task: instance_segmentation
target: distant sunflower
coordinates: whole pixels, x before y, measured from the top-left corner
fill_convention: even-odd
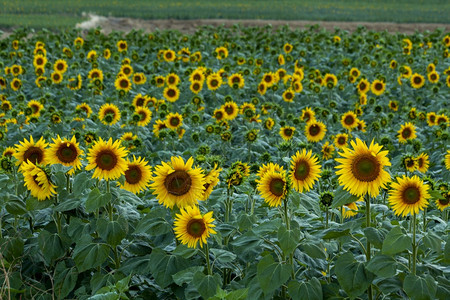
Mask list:
[[[89,118],[92,113],[93,112],[91,107],[86,103],[84,102],[76,106],[76,110],[78,110],[83,111],[86,115],[87,118]]]
[[[20,165],[23,162],[31,161],[34,164],[46,165],[47,161],[46,153],[45,149],[48,145],[42,137],[36,142],[34,142],[33,138],[30,134],[30,140],[25,139],[19,143],[21,145],[15,145],[16,149],[13,155],[17,160],[16,165]]]
[[[209,90],[214,91],[218,89],[222,84],[222,78],[219,74],[215,73],[210,75],[209,75],[206,80],[207,85]]]
[[[377,79],[373,81],[371,85],[371,92],[375,95],[379,96],[384,93],[386,86],[387,85],[383,82]]]
[[[344,219],[350,218],[356,215],[357,215],[359,207],[358,208],[358,203],[360,203],[364,201],[360,199],[358,201],[349,203],[342,206],[342,210],[341,212]]]
[[[49,177],[43,168],[32,163],[33,162],[27,161],[29,162],[24,162],[21,168],[24,178],[24,184],[30,192],[32,196],[36,198],[40,201],[43,201],[57,194],[55,190],[56,186],[51,182]]]
[[[357,86],[358,92],[361,94],[365,94],[369,91],[371,86],[369,81],[363,78],[363,79],[360,80]]]
[[[287,90],[283,92],[282,97],[285,102],[293,102],[295,95],[294,91],[293,90],[289,88],[288,90],[287,88]]]
[[[372,141],[369,147],[364,142],[357,138],[356,143],[351,140],[351,145],[354,149],[346,148],[343,149],[344,153],[338,153],[344,158],[337,158],[336,160],[339,164],[336,168],[341,170],[336,171],[336,174],[339,175],[339,183],[344,186],[344,189],[349,191],[352,195],[362,196],[368,193],[370,196],[375,197],[379,194],[380,188],[384,188],[390,180],[390,175],[384,168],[391,165],[387,157],[388,151],[381,151],[382,147]]]
[[[450,171],[450,150],[447,150],[447,153],[444,158],[444,163],[448,171],[449,169]]]
[[[154,125],[153,126],[153,133],[156,137],[160,137],[159,136],[160,131],[167,128],[166,122],[158,119],[159,120],[156,120]]]
[[[219,177],[220,173],[222,170],[222,168],[218,168],[218,166],[214,165],[213,169],[210,170],[210,171],[205,177],[204,192],[202,198],[199,200],[205,201],[207,200],[211,193],[213,189],[219,182]]]
[[[216,122],[222,122],[220,121],[224,120],[226,114],[224,109],[222,108],[218,108],[220,109],[215,109],[213,113],[213,118],[217,119],[216,120]]]
[[[287,194],[288,188],[285,171],[279,172],[272,170],[268,170],[260,179],[258,183],[257,188],[261,196],[267,204],[271,207],[275,207],[280,206],[282,201]]]
[[[347,147],[348,140],[349,138],[348,134],[342,133],[343,134],[338,134],[335,136],[334,143],[335,144],[337,148],[342,149],[346,147]]]
[[[426,117],[428,126],[432,126],[437,125],[436,119],[437,117],[435,112],[430,112],[428,113],[427,113]]]
[[[335,151],[335,147],[327,141],[325,144],[323,144],[321,152],[322,152],[322,159],[325,161],[332,158]]]
[[[149,124],[151,120],[152,116],[152,112],[146,107],[137,107],[135,111],[135,113],[139,115],[140,116],[140,120],[137,123],[138,126],[143,126],[143,127]]]
[[[54,64],[53,67],[55,72],[59,72],[59,73],[63,74],[67,71],[68,67],[68,66],[66,61],[62,59],[58,59]]]
[[[113,180],[117,179],[122,175],[124,175],[127,168],[127,163],[125,159],[127,154],[127,150],[121,146],[121,141],[117,140],[113,142],[111,137],[107,142],[100,137],[88,151],[88,157],[87,155],[88,164],[84,169],[89,170],[95,169],[92,178],[108,180]]]
[[[77,169],[81,169],[82,163],[80,157],[85,153],[80,149],[79,145],[74,135],[69,141],[67,138],[61,139],[58,134],[57,139],[53,139],[53,144],[50,144],[50,147],[46,150],[46,154],[48,158],[48,163],[53,164],[61,164],[65,166],[70,166],[74,167],[67,173],[70,174],[74,174]]]
[[[4,149],[2,153],[2,156],[6,157],[10,157],[9,158],[13,156],[16,151],[13,147],[8,147]]]
[[[209,212],[202,216],[199,209],[197,206],[187,206],[185,209],[181,208],[180,210],[180,214],[176,214],[176,217],[174,223],[174,232],[177,239],[182,243],[180,244],[186,245],[190,248],[196,248],[199,242],[201,249],[203,246],[203,244],[207,245],[207,238],[212,234],[216,234],[215,230],[212,228],[216,226],[211,223],[215,220],[212,217],[213,211]]]
[[[203,198],[205,179],[201,168],[192,168],[194,161],[192,157],[185,163],[182,157],[171,157],[170,163],[162,162],[162,165],[155,166],[155,174],[151,187],[154,191],[153,193],[161,204],[172,209],[174,205],[180,208],[196,205],[198,200]]]
[[[288,141],[293,138],[295,131],[295,127],[289,126],[283,126],[282,128],[281,126],[279,133],[283,140]]]
[[[413,73],[410,79],[411,85],[413,88],[418,89],[424,86],[425,82],[425,80],[423,76],[417,73]]]
[[[307,123],[311,121],[315,121],[315,112],[309,107],[304,108],[306,109],[302,109],[301,120],[307,122]]]
[[[392,101],[392,99],[389,103],[389,108],[394,111],[397,111],[398,109],[398,101]]]
[[[231,120],[235,119],[238,115],[239,111],[239,108],[237,104],[233,101],[228,101],[230,102],[226,102],[222,107],[225,112],[225,119],[227,120]]]
[[[307,152],[304,148],[301,152],[297,151],[295,155],[291,157],[291,163],[289,175],[289,179],[293,186],[293,188],[299,192],[308,191],[312,188],[314,184],[320,177],[321,167],[316,156],[317,155],[313,155],[311,149]]]
[[[47,58],[45,56],[41,55],[36,55],[35,57],[34,55],[33,64],[35,68],[46,66],[45,65],[47,62]]]
[[[183,116],[178,113],[170,113],[166,116],[166,120],[165,123],[167,128],[173,129],[177,129],[182,126],[183,122]]]
[[[116,89],[116,90],[121,91],[129,92],[132,88],[132,84],[129,78],[125,76],[119,76],[115,81],[114,85]]]
[[[429,186],[424,183],[419,177],[415,175],[412,177],[407,177],[403,175],[402,177],[396,177],[397,182],[392,182],[388,200],[396,216],[397,215],[401,215],[404,217],[409,214],[414,215],[419,213],[419,210],[423,210],[428,204],[428,200],[430,196],[428,192]]]
[[[408,156],[403,159],[403,164],[407,171],[412,172],[414,172],[418,167],[418,162],[415,158],[411,156]]]
[[[102,70],[95,68],[91,70],[90,70],[88,74],[88,78],[92,80],[93,82],[96,79],[100,79],[98,80],[103,81],[104,76]]]
[[[228,85],[233,88],[235,86],[240,89],[244,87],[245,85],[245,81],[242,75],[238,73],[237,73],[229,76],[228,81]]]
[[[100,107],[98,115],[101,122],[106,125],[112,125],[116,123],[120,120],[121,116],[119,108],[115,105],[111,103],[105,103]]]
[[[174,102],[178,100],[180,95],[180,93],[179,89],[175,86],[169,86],[165,88],[163,92],[163,95],[166,100],[170,102]]]
[[[198,94],[203,88],[203,83],[199,81],[195,81],[193,82],[192,82],[190,86],[190,90],[195,94]]]
[[[116,45],[119,52],[126,52],[128,48],[128,46],[127,42],[123,40],[119,40]]]
[[[165,81],[165,83],[169,86],[176,86],[180,83],[180,79],[178,75],[174,73],[170,73],[166,76]]]
[[[416,159],[418,165],[417,168],[420,172],[425,173],[426,173],[429,167],[429,158],[428,154],[424,153],[421,153],[420,155],[415,158],[415,161]]]
[[[416,133],[416,129],[414,125],[412,123],[408,122],[403,125],[401,125],[401,129],[398,132],[398,139],[400,143],[405,143],[408,141],[406,140],[414,139],[417,137]]]
[[[51,73],[51,79],[54,84],[58,84],[62,82],[63,78],[63,74],[57,71],[55,71]]]
[[[310,121],[305,127],[305,135],[308,141],[311,142],[318,142],[322,140],[325,136],[327,130],[325,124],[319,121]]]
[[[448,191],[442,195],[445,197],[442,199],[437,199],[435,202],[436,205],[439,210],[442,211],[448,207],[450,206],[450,192]]]
[[[285,53],[289,53],[293,50],[293,46],[291,44],[287,43],[285,43],[283,47],[283,49]]]
[[[345,113],[344,113],[341,118],[341,125],[346,129],[351,130],[358,126],[357,125],[358,119],[356,115],[353,111],[349,111]]]
[[[122,188],[135,194],[137,194],[145,190],[149,184],[152,175],[151,168],[144,159],[140,157],[136,158],[133,154],[133,161],[127,160],[127,164],[128,166],[124,174],[125,179],[123,184],[120,185]]]
[[[436,83],[439,82],[439,78],[440,78],[439,74],[435,71],[428,73],[427,78],[428,76],[428,80],[432,83]]]

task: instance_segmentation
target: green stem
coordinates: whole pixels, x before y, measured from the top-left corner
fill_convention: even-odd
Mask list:
[[[205,243],[205,249],[204,247],[206,262],[208,275],[212,275],[211,264],[210,266],[209,252],[209,248],[207,243]]]
[[[108,209],[109,217],[110,221],[113,221],[113,206],[111,202],[109,202],[108,205]],[[108,179],[106,182],[106,188],[108,195],[110,192],[110,183]]]
[[[115,245],[113,249],[115,261],[116,269],[119,269],[120,267],[120,259],[117,249],[117,245]]]
[[[328,228],[329,220],[329,208],[327,205],[326,210],[326,230]]]
[[[290,230],[290,220],[288,208],[288,200],[286,196],[283,200],[284,206],[284,213],[286,225],[286,229],[289,230]],[[288,261],[291,266],[291,278],[294,279],[295,279],[294,267],[293,260],[293,253],[290,253],[289,256],[289,261]]]
[[[365,198],[366,202],[366,228],[372,227],[371,226],[371,219],[370,202],[370,198],[368,194],[367,193]],[[366,253],[366,259],[368,264],[371,258],[371,245],[369,241],[370,240],[367,240]],[[368,294],[368,299],[371,300],[373,299],[373,294],[372,285],[369,285],[367,292]]]
[[[427,208],[425,207],[423,211],[423,229],[424,233],[426,231],[427,223],[426,218]]]
[[[66,189],[68,193],[71,193],[70,186],[70,175],[66,174]]]
[[[416,275],[416,267],[417,253],[416,234],[416,214],[413,214],[412,222],[413,222],[412,226],[413,230],[413,242],[412,246],[413,250],[412,267],[412,271],[413,275]]]

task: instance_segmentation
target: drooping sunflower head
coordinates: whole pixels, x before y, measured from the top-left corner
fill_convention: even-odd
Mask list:
[[[204,215],[201,214],[199,208],[196,206],[189,206],[180,209],[180,214],[176,214],[176,218],[174,224],[174,231],[177,238],[182,244],[186,245],[190,248],[196,248],[198,243],[200,244],[200,247],[207,243],[207,238],[212,234],[216,234],[215,230],[212,228],[216,226],[212,224],[214,220],[212,217],[213,212],[209,212]]]
[[[205,181],[203,170],[199,168],[193,168],[194,161],[192,157],[185,163],[182,157],[172,157],[169,163],[164,162],[160,165],[156,166],[152,184],[151,187],[154,191],[153,193],[159,201],[159,203],[167,207],[171,208],[175,205],[180,208],[188,206],[192,206],[197,204],[197,200],[201,200],[203,196]]]
[[[415,158],[415,159],[417,162],[417,168],[420,172],[425,173],[426,173],[429,167],[429,157],[427,153],[421,153],[420,155]]]
[[[325,136],[327,130],[325,124],[319,121],[310,121],[305,127],[305,135],[308,141],[313,142],[318,142],[322,140]]]
[[[111,137],[107,142],[100,137],[89,150],[87,159],[89,163],[86,167],[86,170],[90,170],[95,169],[92,177],[94,178],[108,180],[114,180],[125,174],[127,168],[127,164],[125,158],[128,153],[126,149],[121,146],[121,141],[117,140],[113,142]]]
[[[303,148],[302,152],[297,151],[295,155],[291,157],[291,163],[289,175],[289,179],[294,189],[300,192],[306,192],[310,190],[313,186],[316,181],[320,178],[321,167],[316,156],[317,155],[313,155],[311,150],[307,151]]]
[[[129,191],[135,194],[137,194],[147,189],[148,186],[151,179],[152,172],[150,167],[145,160],[140,157],[136,158],[133,154],[133,161],[127,160],[127,164],[128,166],[126,171],[124,175],[125,179],[124,183],[119,186],[124,189]]]
[[[442,198],[437,199],[435,203],[437,207],[440,211],[442,211],[448,207],[450,206],[450,191],[447,191],[440,194],[444,197]]]
[[[48,158],[48,162],[52,164],[61,164],[65,166],[70,166],[74,167],[67,174],[73,174],[77,169],[81,169],[82,162],[81,161],[81,156],[83,155],[83,151],[80,149],[79,145],[74,135],[69,141],[67,138],[61,139],[58,134],[57,139],[53,139],[53,144],[46,150],[46,154]]]
[[[22,164],[20,171],[23,173],[24,179],[24,184],[30,192],[32,196],[36,197],[39,201],[43,201],[55,195],[56,193],[55,189],[56,187],[50,180],[49,176],[45,170],[41,167],[34,164],[30,161],[27,161]]]
[[[368,193],[370,196],[375,197],[379,194],[380,188],[385,188],[387,183],[390,181],[390,175],[384,168],[391,165],[387,157],[388,151],[381,151],[382,147],[372,141],[369,147],[364,142],[357,138],[356,143],[351,141],[352,150],[348,147],[343,149],[344,153],[338,153],[344,158],[337,158],[336,161],[340,164],[335,167],[339,169],[336,173],[339,177],[339,183],[353,195],[362,196]]]
[[[257,188],[261,196],[267,204],[271,207],[276,207],[281,205],[282,200],[286,197],[288,190],[288,184],[286,178],[286,171],[278,172],[274,171],[276,170],[267,170],[258,182]]]
[[[448,169],[446,170],[450,170],[450,150],[447,150],[447,153],[444,157],[444,161],[445,167]]]
[[[322,157],[324,161],[325,161],[332,158],[335,151],[335,147],[327,141],[323,144],[321,152],[322,152]]]
[[[351,218],[352,217],[356,215],[357,215],[359,207],[358,204],[359,204],[364,201],[362,199],[361,197],[358,201],[349,203],[342,206],[342,210],[341,212],[343,219]]]
[[[419,213],[419,210],[423,210],[428,204],[428,200],[430,196],[428,192],[429,186],[422,181],[419,177],[415,175],[412,177],[407,177],[403,175],[402,177],[396,177],[397,182],[391,183],[391,189],[389,192],[389,196],[388,200],[395,214],[405,216],[409,214],[413,215]]]
[[[219,177],[220,173],[222,170],[222,168],[220,168],[215,164],[213,168],[210,171],[205,177],[204,191],[203,196],[200,200],[204,201],[207,200],[213,189],[219,182]]]
[[[13,155],[17,160],[16,164],[19,165],[24,162],[30,161],[30,163],[43,165],[47,164],[47,160],[46,153],[45,149],[48,145],[42,137],[36,142],[34,141],[32,136],[30,136],[30,140],[25,139],[19,143],[21,145],[15,145],[16,149]]]

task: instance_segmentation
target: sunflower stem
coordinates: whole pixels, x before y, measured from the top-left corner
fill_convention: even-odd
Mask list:
[[[365,198],[366,204],[366,228],[372,227],[371,226],[371,219],[370,202],[370,198],[368,194],[367,193]],[[371,258],[371,245],[369,240],[367,240],[366,253],[366,258],[368,264]],[[370,300],[374,299],[373,298],[372,284],[371,286],[370,284],[367,290],[368,295],[368,299]]]
[[[111,202],[109,202],[108,205],[108,209],[109,217],[110,221],[113,221],[113,206]],[[110,183],[108,179],[106,182],[106,188],[108,195],[110,192]]]
[[[325,225],[326,229],[328,228],[329,220],[329,208],[330,207],[326,206],[326,227]]]
[[[424,233],[426,231],[427,223],[426,218],[427,208],[425,207],[423,211],[423,229]]]
[[[70,186],[70,175],[66,173],[66,189],[68,193],[71,193]]]
[[[412,223],[413,233],[413,242],[412,246],[413,250],[412,267],[412,271],[413,275],[416,275],[416,267],[417,253],[416,234],[416,215],[414,212],[412,220],[413,224]]]
[[[206,262],[208,275],[212,275],[212,272],[210,263],[209,254],[209,250],[208,243],[205,243],[205,249],[204,247]]]

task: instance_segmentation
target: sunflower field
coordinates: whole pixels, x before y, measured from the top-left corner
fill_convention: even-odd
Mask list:
[[[353,32],[340,31],[328,32],[315,26],[302,30],[231,27],[200,27],[192,36],[173,31],[156,31],[148,35],[140,31],[104,35],[100,30],[52,32],[43,30],[30,35],[23,29],[0,41],[0,299],[397,299],[450,299],[450,237],[449,233],[450,169],[449,106],[450,92],[450,34],[439,30],[409,35],[369,31],[362,27]]]

